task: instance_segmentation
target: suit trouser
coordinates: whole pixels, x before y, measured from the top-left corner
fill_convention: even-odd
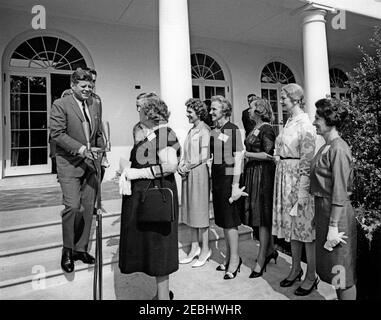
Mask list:
[[[91,228],[94,208],[97,185],[97,179],[95,170],[84,163],[79,167],[74,167],[68,164],[67,160],[57,154],[57,172],[63,195],[63,205],[66,207],[61,211],[62,222],[63,247],[82,252],[87,252]]]

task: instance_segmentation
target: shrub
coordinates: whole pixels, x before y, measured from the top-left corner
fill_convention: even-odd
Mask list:
[[[375,27],[373,38],[370,39],[372,48],[374,48],[374,54],[367,53],[361,46],[359,48],[362,54],[362,59],[348,76],[349,78],[348,82],[352,99],[348,106],[350,119],[348,124],[341,134],[351,147],[354,160],[354,172],[355,172],[353,189],[352,202],[359,213],[359,222],[364,226],[365,230],[371,233],[375,226],[379,224],[381,220],[381,141],[380,137],[381,125],[381,27]]]

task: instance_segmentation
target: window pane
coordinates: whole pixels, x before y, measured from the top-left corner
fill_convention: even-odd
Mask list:
[[[47,109],[47,99],[46,95],[30,95],[30,110],[33,111],[46,111]]]
[[[221,95],[225,97],[225,88],[223,87],[216,87],[216,95]]]
[[[46,79],[42,77],[31,77],[29,78],[30,82],[30,93],[46,93]]]
[[[31,165],[34,165],[47,164],[47,148],[38,148],[34,149],[31,149]]]
[[[272,101],[276,101],[278,100],[277,95],[277,90],[270,90],[270,100]]]
[[[11,76],[11,93],[29,92],[28,91],[28,79],[27,77],[15,76]]]
[[[193,98],[200,98],[200,93],[199,86],[192,86],[192,94]]]
[[[22,130],[24,131],[12,131],[11,134],[11,147],[14,148],[25,147],[29,147],[29,131]]]
[[[268,94],[268,90],[266,89],[261,89],[261,94],[262,98],[267,99],[268,99],[269,95]]]
[[[11,112],[11,129],[29,129],[29,114],[26,112]]]
[[[10,98],[11,106],[11,111],[28,111],[28,95],[26,94],[11,94]]]
[[[32,112],[34,113],[30,113],[31,127],[33,129],[46,129],[47,127],[47,113],[45,112]]]
[[[34,147],[46,147],[47,145],[47,130],[33,130],[35,131],[31,131],[31,146]]]
[[[21,166],[28,165],[29,163],[29,149],[12,149],[11,154],[11,166]]]
[[[205,89],[205,99],[209,99],[213,96],[215,95],[215,89],[214,87],[206,86]]]

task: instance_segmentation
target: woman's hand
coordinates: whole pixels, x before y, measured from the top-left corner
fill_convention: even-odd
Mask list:
[[[236,183],[232,185],[232,189],[231,196],[229,199],[229,203],[232,203],[237,200],[242,196],[247,196],[249,195],[245,192],[242,191],[245,189],[245,186],[244,186],[241,188],[240,189],[238,183]]]
[[[338,232],[338,227],[335,227],[329,226],[326,243],[324,244],[324,248],[328,250],[328,251],[332,251],[334,247],[338,245],[340,242],[346,244],[346,242],[344,239],[348,238],[348,236],[346,236],[345,237],[344,232]]]

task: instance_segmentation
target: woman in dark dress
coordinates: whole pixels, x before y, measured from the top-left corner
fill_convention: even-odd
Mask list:
[[[226,258],[225,262],[217,267],[217,271],[225,271],[224,279],[227,280],[235,278],[240,268],[242,261],[238,254],[238,227],[241,223],[239,212],[239,205],[236,201],[242,196],[248,195],[243,191],[245,187],[239,188],[239,180],[242,166],[243,152],[243,146],[240,132],[238,127],[229,121],[232,110],[232,106],[229,100],[222,96],[213,96],[211,99],[211,109],[210,113],[216,126],[211,132],[211,141],[210,146],[213,157],[212,168],[212,185],[213,205],[215,221],[216,225],[224,229],[224,233],[226,245]]]
[[[314,124],[319,135],[323,136],[325,143],[315,156],[311,164],[311,192],[315,198],[316,249],[316,267],[318,275],[322,280],[331,284],[336,288],[338,299],[343,300],[356,300],[356,265],[357,233],[354,212],[349,197],[352,192],[353,172],[351,151],[346,142],[340,137],[338,132],[344,123],[348,113],[343,104],[339,100],[321,99],[316,102],[316,112]]]
[[[169,275],[178,269],[178,196],[174,173],[176,172],[180,154],[180,147],[175,134],[170,128],[166,126],[169,116],[168,108],[164,102],[158,98],[146,98],[141,104],[143,111],[152,124],[147,136],[133,147],[131,154],[131,167],[123,170],[120,180],[120,187],[123,194],[121,220],[121,226],[119,256],[119,267],[122,273],[144,272],[148,275],[156,277],[157,287],[157,297],[161,300],[172,298],[173,294],[169,290]],[[153,180],[158,182],[154,185],[160,185],[161,177],[161,171],[159,165],[161,165],[164,176],[164,187],[171,188],[174,198],[175,218],[173,222],[165,222],[145,223],[137,221],[137,210],[141,194]]]
[[[245,198],[244,219],[243,223],[254,228],[259,228],[259,235],[260,245],[257,258],[256,263],[249,277],[252,278],[260,277],[265,269],[268,262],[272,259],[276,262],[279,253],[274,249],[273,238],[271,233],[272,221],[272,211],[275,164],[271,158],[274,152],[275,140],[276,136],[273,128],[270,123],[273,121],[273,114],[271,106],[267,100],[260,99],[251,104],[249,111],[250,118],[255,121],[256,125],[248,135],[245,141],[246,150],[245,155],[247,160],[244,171],[244,185],[249,196]]]

